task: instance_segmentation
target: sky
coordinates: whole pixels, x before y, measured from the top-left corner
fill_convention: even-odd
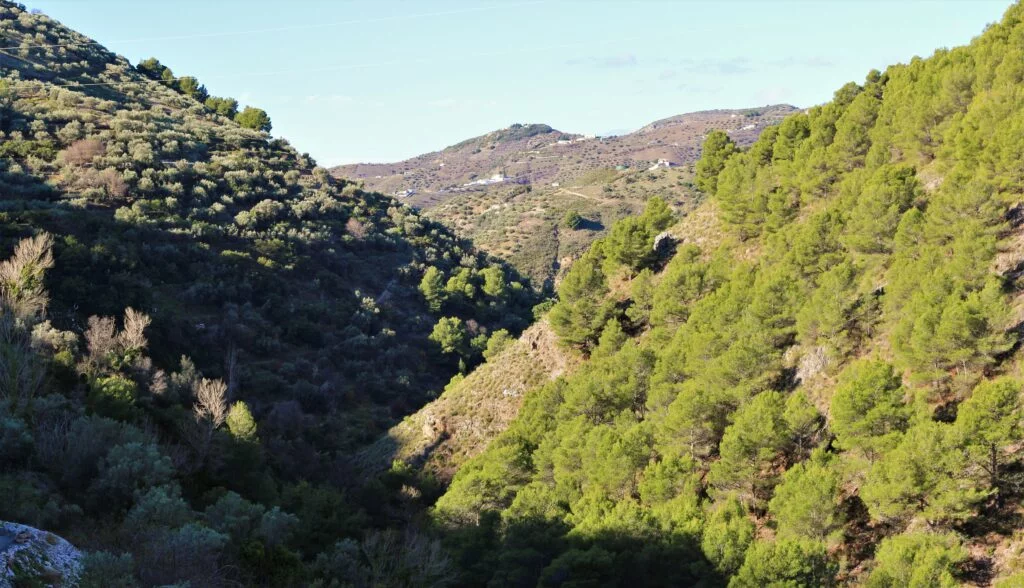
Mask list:
[[[797,1],[751,0],[614,2],[610,1],[504,0],[335,1],[327,0],[21,0],[30,8],[39,9],[134,62],[154,55],[178,75],[196,75],[213,95],[235,97],[242,103],[264,108],[273,119],[273,135],[287,138],[298,150],[309,153],[322,165],[395,161],[435,150],[514,123],[545,123],[569,133],[622,134],[660,118],[703,109],[752,107],[781,102],[803,107],[826,102],[843,83],[863,80],[869,70],[931,54],[937,48],[964,44],[1001,17],[1011,0],[805,0]]]

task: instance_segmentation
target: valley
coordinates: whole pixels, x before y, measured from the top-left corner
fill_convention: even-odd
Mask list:
[[[680,114],[613,138],[566,133],[543,124],[517,124],[399,163],[325,167],[274,132],[297,121],[286,99],[275,103],[285,117],[224,94],[150,56],[133,62],[39,10],[0,1],[0,586],[513,587],[1016,587],[1024,585],[1024,166],[1024,3],[1015,2],[970,42],[862,73],[808,109],[784,105]],[[291,33],[355,23],[415,28],[424,19],[488,18],[499,5],[194,35],[192,41]],[[582,68],[579,79],[638,80],[646,56],[570,59],[552,69]],[[690,72],[728,78],[755,69],[746,58],[716,62],[672,61]],[[792,62],[764,60],[758,73],[780,77]],[[426,68],[418,74],[456,80],[456,73]],[[358,98],[339,95],[333,106],[360,107]],[[376,138],[344,135],[353,145]]]

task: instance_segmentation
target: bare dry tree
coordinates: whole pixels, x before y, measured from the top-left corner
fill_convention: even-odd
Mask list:
[[[149,316],[130,307],[125,309],[124,325],[123,330],[118,334],[117,339],[118,344],[124,352],[135,351],[140,351],[146,348],[148,342],[145,336],[144,331],[152,322]]]
[[[84,335],[87,343],[87,356],[86,363],[91,369],[96,369],[107,364],[111,355],[117,348],[117,331],[114,319],[109,317],[90,316],[88,320],[88,327]]]
[[[193,408],[197,420],[206,420],[212,425],[212,429],[216,429],[223,424],[227,414],[228,408],[226,397],[227,386],[220,380],[211,380],[203,378],[197,387],[196,392],[196,403]]]
[[[91,164],[95,158],[103,155],[106,150],[105,146],[99,139],[82,139],[73,143],[60,153],[60,159],[66,163],[73,165],[84,165]]]
[[[227,386],[220,380],[210,380],[204,378],[198,382],[194,390],[196,401],[193,407],[194,420],[185,422],[182,427],[182,432],[186,440],[193,449],[196,456],[195,467],[200,468],[207,462],[215,430],[223,424],[227,416],[228,408],[226,397]]]
[[[108,168],[96,174],[94,181],[96,186],[103,189],[107,197],[113,200],[121,200],[128,194],[128,187],[121,174],[116,168]]]
[[[164,370],[157,369],[152,374],[149,385],[150,392],[155,396],[162,397],[166,395],[169,387],[167,374]]]
[[[43,280],[46,271],[54,266],[52,251],[53,239],[48,233],[43,233],[20,241],[16,247],[13,256],[0,263],[0,302],[6,311],[13,312],[16,317],[23,320],[40,316],[44,313],[48,302],[48,297]]]
[[[393,530],[369,532],[362,543],[362,550],[368,564],[372,584],[376,586],[392,585],[395,581],[423,586],[440,587],[452,584],[456,574],[452,561],[447,555],[438,540],[431,539],[410,529],[403,534]]]
[[[142,379],[152,371],[152,362],[142,356],[142,351],[149,345],[144,331],[152,322],[149,316],[130,307],[125,310],[123,329],[119,331],[114,318],[93,316],[88,319],[88,327],[85,333],[88,351],[84,366],[85,370],[94,371],[109,366],[112,358],[116,356],[129,359],[133,368]]]
[[[229,346],[225,361],[225,370],[227,378],[227,399],[230,400],[234,398],[237,390],[237,382],[238,354],[237,346],[232,342]]]
[[[49,299],[43,281],[46,270],[53,267],[52,238],[49,234],[43,233],[19,242],[12,257],[0,263],[0,398],[9,400],[14,411],[27,406],[43,385],[46,372],[44,362],[32,345],[31,327],[42,319]]]
[[[355,239],[360,240],[364,239],[368,233],[368,230],[365,224],[354,218],[349,218],[345,226],[346,232],[354,237]]]

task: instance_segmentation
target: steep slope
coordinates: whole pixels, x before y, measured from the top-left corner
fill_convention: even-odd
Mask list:
[[[468,459],[482,452],[493,438],[506,429],[519,411],[525,392],[556,378],[569,374],[578,362],[577,358],[557,345],[555,337],[546,321],[540,321],[524,331],[520,338],[488,359],[486,363],[465,377],[458,377],[451,382],[442,395],[391,429],[386,436],[361,452],[357,459],[364,471],[380,471],[390,466],[393,460],[400,460],[444,483],[448,482],[456,470]]]
[[[494,333],[513,338],[529,323],[535,296],[513,270],[475,251],[471,244],[392,199],[334,178],[286,142],[245,126],[268,128],[268,121],[229,118],[201,98],[196,79],[150,75],[155,59],[136,67],[46,16],[0,1],[0,454],[0,518],[57,532],[83,549],[86,585],[305,585],[338,573],[316,567],[318,555],[335,547],[389,541],[378,516],[388,495],[367,480],[349,476],[350,453],[435,396],[455,374],[473,368]],[[361,559],[342,577],[372,574]],[[427,274],[440,283],[436,290],[421,287]]]
[[[595,585],[878,585],[1019,585],[1021,567],[1024,384],[1020,343],[1022,239],[1020,206],[1024,193],[1024,5],[1018,3],[971,44],[869,74],[863,84],[848,84],[836,92],[832,102],[789,117],[742,150],[723,133],[709,133],[693,182],[709,196],[675,233],[682,241],[666,266],[650,251],[664,215],[652,201],[644,215],[617,222],[567,273],[548,319],[561,341],[589,358],[569,376],[527,392],[519,416],[483,453],[464,464],[432,512],[470,584],[558,585],[583,579]]]
[[[367,401],[400,414],[421,403],[453,374],[454,361],[435,362],[429,328],[436,321],[415,288],[427,265],[449,272],[467,268],[471,283],[483,283],[479,272],[490,264],[467,243],[388,198],[361,191],[330,176],[283,141],[242,128],[160,82],[152,82],[115,55],[40,16],[23,14],[3,20],[5,44],[23,47],[5,71],[3,105],[5,217],[7,243],[41,228],[58,236],[51,316],[60,327],[82,324],[89,314],[112,315],[129,305],[152,313],[160,336],[154,354],[168,365],[187,352],[202,370],[218,376],[230,365],[232,386],[267,401],[302,398],[307,412],[341,404],[354,409]],[[458,309],[462,318],[476,320],[483,332],[499,328],[522,329],[532,301],[510,272],[506,285],[516,289],[500,303],[478,291]]]

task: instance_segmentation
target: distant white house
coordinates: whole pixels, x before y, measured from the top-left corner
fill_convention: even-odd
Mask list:
[[[496,184],[505,182],[507,178],[501,173],[496,173],[489,178],[481,179],[477,180],[464,184],[465,187]]]
[[[751,125],[747,125],[741,128],[741,130],[752,130],[756,128],[756,124],[749,124]]]
[[[399,191],[394,194],[396,197],[403,198],[411,196],[417,193],[415,189],[407,189],[405,190]]]
[[[667,159],[659,159],[655,164],[648,168],[648,171],[654,171],[660,168],[670,168],[675,165]]]

